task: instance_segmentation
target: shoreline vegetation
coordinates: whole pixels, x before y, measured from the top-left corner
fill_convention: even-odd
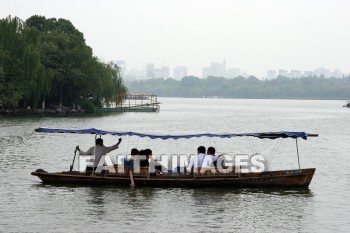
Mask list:
[[[118,105],[126,98],[127,90],[121,77],[120,68],[113,62],[104,63],[93,54],[92,48],[86,45],[83,33],[76,29],[72,23],[66,19],[46,18],[42,16],[34,15],[24,21],[18,18],[9,16],[0,20],[0,115],[25,114],[57,114],[82,112],[89,113],[94,112],[94,108],[112,104]]]
[[[350,99],[350,76],[339,78],[329,78],[313,76],[297,78],[292,78],[281,76],[271,80],[261,80],[254,76],[246,78],[242,77],[230,78],[208,76],[205,80],[194,76],[183,77],[180,81],[171,78],[165,79],[161,78],[157,78],[135,81],[131,83],[127,83],[128,89],[131,92],[153,93],[161,97],[209,98],[224,98],[247,99],[307,99],[330,100],[345,100]]]
[[[5,109],[5,108],[1,109],[0,107],[0,116],[8,117],[25,116],[73,116],[77,115],[88,114],[82,109],[73,109],[72,107],[68,107],[62,106],[62,109],[58,106],[54,107],[52,107],[43,109],[39,109],[31,110],[28,106],[28,108]]]

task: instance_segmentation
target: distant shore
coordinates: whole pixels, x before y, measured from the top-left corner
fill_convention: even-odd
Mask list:
[[[36,109],[34,110],[25,108],[11,109],[5,109],[7,108],[0,109],[0,116],[10,117],[21,116],[58,116],[82,114],[88,114],[83,110],[75,110],[72,108],[67,107],[64,107],[60,108],[56,108],[40,109]]]

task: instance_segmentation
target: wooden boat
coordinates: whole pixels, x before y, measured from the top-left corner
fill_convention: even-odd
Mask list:
[[[291,170],[271,171],[260,173],[246,173],[226,175],[198,175],[194,176],[190,175],[182,175],[176,176],[168,175],[134,176],[134,179],[137,186],[164,187],[308,187],[315,172],[315,168],[308,168],[310,169]],[[91,175],[73,171],[53,173],[49,173],[42,170],[31,172],[32,175],[40,178],[44,183],[59,184],[98,185],[104,185],[127,186],[131,183],[128,175],[109,175],[99,174]]]
[[[315,172],[315,168],[300,169],[299,156],[298,153],[298,159],[299,169],[242,173],[238,172],[234,169],[230,172],[226,173],[209,171],[201,172],[194,172],[190,174],[167,173],[159,174],[149,172],[148,168],[142,168],[140,173],[134,175],[135,186],[167,187],[246,187],[308,187],[312,179]],[[128,186],[130,183],[128,167],[115,166],[116,173],[111,173],[106,170],[100,173],[91,173],[72,171],[75,156],[70,171],[51,173],[39,169],[31,174],[40,178],[44,183],[57,184],[99,185]],[[40,128],[35,130],[36,132],[49,133],[76,133],[102,135],[110,134],[117,136],[123,136],[127,135],[132,136],[148,137],[154,139],[160,138],[165,140],[170,138],[175,139],[207,136],[208,137],[217,137],[224,138],[241,137],[245,136],[249,137],[266,138],[272,139],[279,138],[292,138],[296,140],[296,146],[298,146],[297,141],[298,138],[305,138],[319,135],[313,134],[309,134],[302,132],[279,132],[257,133],[235,134],[211,134],[189,135],[149,135],[132,132],[111,132],[94,129],[74,130]]]

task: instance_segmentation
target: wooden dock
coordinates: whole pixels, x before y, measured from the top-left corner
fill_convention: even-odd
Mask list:
[[[160,109],[160,103],[157,99],[157,95],[151,94],[153,95],[139,94],[126,94],[128,95],[123,97],[124,101],[121,104],[117,105],[113,104],[109,106],[97,108],[95,108],[96,113],[97,112],[158,112]]]

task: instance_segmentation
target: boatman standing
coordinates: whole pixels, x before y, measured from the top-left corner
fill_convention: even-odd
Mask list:
[[[119,138],[117,143],[115,145],[108,147],[104,146],[103,141],[103,139],[99,138],[97,139],[96,140],[96,146],[92,147],[87,151],[85,152],[80,150],[79,146],[75,147],[77,148],[75,149],[79,151],[79,155],[92,155],[93,163],[93,167],[87,166],[86,171],[96,170],[102,156],[105,155],[111,151],[112,151],[118,148],[120,143],[122,142],[122,138]]]

